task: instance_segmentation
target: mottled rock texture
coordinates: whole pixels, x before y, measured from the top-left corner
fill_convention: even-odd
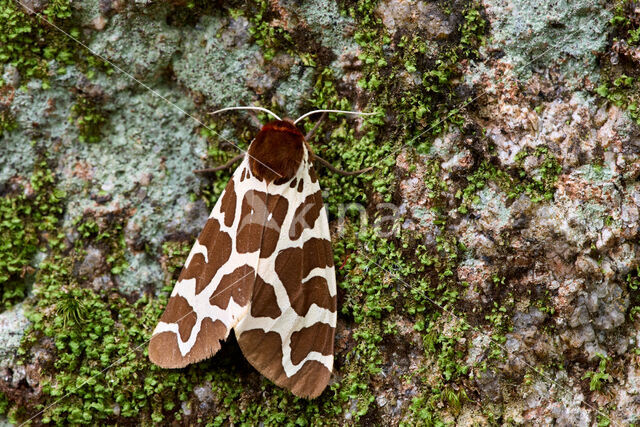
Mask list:
[[[0,0],[0,423],[157,425],[176,424],[551,425],[632,425],[640,422],[640,6],[636,1],[412,0],[252,0],[246,1]],[[264,379],[244,360],[233,336],[213,359],[178,371],[161,370],[148,362],[145,347],[189,250],[232,171],[197,176],[192,170],[223,164],[248,145],[266,116],[234,111],[214,116],[207,113],[226,106],[261,105],[290,118],[320,107],[378,112],[367,119],[329,115],[310,141],[314,151],[343,169],[375,168],[370,174],[346,178],[320,168],[320,179],[330,219],[339,289],[336,365],[330,387],[314,401],[298,399]],[[302,124],[308,131],[317,117]]]

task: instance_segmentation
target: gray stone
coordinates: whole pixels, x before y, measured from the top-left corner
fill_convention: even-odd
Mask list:
[[[89,277],[89,278],[93,277],[101,271],[104,267],[105,259],[102,251],[97,248],[91,246],[87,248],[85,257],[84,258],[78,269],[78,275],[83,276]]]

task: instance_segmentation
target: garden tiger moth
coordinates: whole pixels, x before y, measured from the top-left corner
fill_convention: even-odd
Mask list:
[[[244,356],[262,375],[299,397],[312,398],[320,395],[329,382],[333,366],[333,351],[336,320],[336,283],[328,221],[309,146],[295,124],[308,115],[321,111],[351,113],[346,111],[316,110],[293,121],[277,118],[262,127],[214,207],[203,230],[191,250],[165,309],[149,343],[148,354],[152,362],[163,368],[178,368],[214,356],[233,328]],[[258,107],[234,107],[222,110],[247,108],[269,111]]]

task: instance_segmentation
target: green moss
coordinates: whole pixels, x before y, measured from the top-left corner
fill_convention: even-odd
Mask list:
[[[344,264],[343,269],[349,272],[344,281],[340,281],[340,286],[348,290],[341,309],[342,313],[351,316],[356,323],[363,323],[367,318],[380,319],[394,309],[394,300],[398,297],[398,293],[392,291],[395,287],[395,281],[387,272],[389,268],[404,277],[412,271],[409,265],[405,264],[402,258],[402,254],[392,242],[378,237],[376,232],[371,228],[365,228],[362,224],[356,238],[371,245],[369,249],[376,257],[369,256],[365,253],[351,252],[357,248],[356,241],[345,240],[339,241],[334,250],[336,259],[345,258],[337,262]],[[354,232],[355,227],[350,226],[350,231]]]
[[[49,0],[44,10],[39,14],[29,14],[18,2],[11,0],[0,0],[0,69],[0,73],[9,63],[19,71],[22,85],[34,78],[42,79],[42,88],[49,89],[49,77],[54,73],[61,74],[66,73],[66,66],[75,65],[91,80],[97,70],[109,74],[113,72],[112,67],[101,59],[90,55],[71,38],[81,39],[81,30],[74,25],[73,10],[70,0]],[[0,135],[3,129],[2,123],[9,120],[3,116],[0,120]],[[43,18],[54,24],[57,28],[43,21]],[[5,83],[0,78],[0,87]]]
[[[545,200],[551,200],[555,192],[555,184],[562,170],[558,160],[554,155],[550,153],[547,147],[543,146],[538,146],[534,150],[527,148],[519,152],[516,156],[516,162],[520,169],[517,174],[523,181],[521,185],[517,191],[522,191],[531,197],[534,202]],[[528,174],[523,168],[523,164],[526,158],[531,156],[539,160],[539,166]]]
[[[634,78],[623,73],[615,77],[612,75],[606,75],[602,82],[596,90],[596,93],[618,107],[627,111],[632,119],[638,124],[640,124],[640,78]]]
[[[0,51],[0,64],[11,64],[17,68],[24,79],[33,77],[46,78],[49,68],[47,61],[56,60],[60,66],[71,64],[76,46],[68,37],[50,26],[41,22],[37,16],[30,16],[21,8],[17,2],[10,0],[0,0]],[[68,24],[72,13],[69,0],[51,0],[42,14],[48,19],[67,30],[75,37],[79,36],[79,30],[69,28]]]
[[[3,109],[0,113],[0,138],[5,132],[9,132],[15,130],[18,126],[15,118],[8,109]]]
[[[249,31],[253,37],[255,43],[262,48],[263,53],[265,60],[270,61],[278,51],[284,48],[291,52],[293,45],[291,35],[280,26],[272,25],[269,19],[270,9],[270,4],[268,0],[253,0],[254,8],[247,17],[252,24]]]
[[[6,396],[4,392],[0,392],[0,416],[4,416],[7,414],[9,407],[9,401]]]
[[[393,313],[413,320],[415,329],[422,334],[425,354],[428,360],[435,360],[435,365],[426,366],[408,381],[418,385],[422,392],[413,402],[411,419],[416,422],[436,422],[441,419],[441,409],[443,404],[457,412],[468,397],[463,385],[470,369],[459,361],[465,358],[466,346],[460,344],[470,326],[463,321],[452,328],[448,325],[444,328],[441,307],[449,310],[456,306],[463,283],[457,283],[455,277],[459,247],[455,238],[446,232],[446,216],[440,214],[436,222],[441,231],[434,246],[428,248],[420,243],[420,236],[403,234],[397,226],[405,220],[400,217],[394,224],[380,225],[369,225],[348,221],[345,234],[333,247],[339,271],[349,272],[338,283],[346,291],[341,310],[344,317],[353,318],[356,327],[353,335],[361,352],[358,360],[368,360],[351,379],[353,385],[361,388],[358,400],[360,410],[363,414],[370,410],[367,383],[378,375],[382,356],[378,349],[380,340],[394,331],[386,327],[388,317]],[[437,203],[446,189],[434,184],[432,198]],[[391,239],[379,237],[383,229],[396,231]],[[426,378],[436,378],[435,383]],[[433,172],[437,169],[435,162]]]
[[[330,214],[336,215],[350,203],[364,203],[367,199],[367,189],[386,195],[384,201],[390,201],[390,191],[392,184],[392,168],[396,161],[391,155],[393,143],[390,139],[380,140],[380,131],[384,123],[380,115],[363,116],[364,127],[357,133],[343,115],[329,114],[328,120],[319,127],[311,141],[313,151],[339,168],[347,170],[357,170],[368,167],[374,167],[374,172],[353,177],[343,177],[326,170],[319,171],[321,187],[329,192],[325,200]],[[319,74],[314,85],[314,90],[309,100],[315,108],[352,110],[348,100],[340,96],[336,87],[334,73],[330,68],[325,68]],[[382,111],[372,101],[368,108],[368,112]],[[305,124],[309,130],[314,125],[314,121],[307,121]]]
[[[89,98],[81,95],[77,97],[76,102],[71,108],[71,113],[69,118],[69,122],[74,123],[78,127],[79,139],[82,142],[94,143],[100,141],[102,128],[107,121],[105,114],[95,100]]]
[[[32,259],[39,250],[44,251],[49,246],[54,247],[60,243],[62,237],[59,233],[58,224],[62,209],[61,200],[65,194],[54,187],[54,178],[45,159],[38,163],[29,183],[22,185],[13,192],[5,194],[0,200],[0,311],[25,298],[27,289],[33,275],[33,270],[30,266]]]
[[[611,421],[609,417],[608,416],[604,414],[598,413],[597,415],[597,419],[598,427],[608,427],[610,424],[611,426]]]
[[[160,300],[142,298],[133,304],[115,293],[93,291],[81,287],[78,279],[72,275],[74,258],[73,253],[69,255],[54,254],[42,264],[36,280],[35,301],[27,315],[33,324],[23,342],[21,353],[28,354],[28,348],[44,337],[52,337],[56,350],[55,363],[42,371],[42,400],[31,409],[41,408],[69,393],[68,397],[44,412],[42,422],[60,424],[91,424],[114,417],[114,407],[119,406],[120,416],[125,419],[135,418],[141,422],[164,419],[164,409],[181,400],[173,392],[182,385],[187,392],[192,386],[186,383],[189,376],[177,372],[163,371],[148,362],[144,354],[149,325],[155,322],[166,301],[166,296]]]
[[[285,52],[290,56],[300,58],[305,66],[315,66],[316,53],[311,50],[305,51],[303,47],[295,43],[291,31],[287,31],[277,20],[282,19],[287,17],[280,16],[280,11],[273,10],[271,2],[267,0],[253,0],[239,8],[234,8],[233,6],[228,9],[231,17],[236,18],[240,16],[245,16],[250,23],[249,31],[255,44],[261,48],[263,56],[266,61],[271,61],[278,52]]]
[[[618,107],[627,111],[629,115],[636,123],[640,125],[640,76],[636,59],[627,57],[623,50],[616,56],[618,60],[615,65],[608,61],[603,61],[601,75],[601,83],[595,90],[596,94]],[[630,0],[618,1],[613,16],[610,21],[611,30],[613,37],[611,42],[631,46],[639,45],[640,40],[640,17],[635,11],[635,3]]]
[[[474,57],[478,55],[478,48],[485,44],[485,36],[487,29],[487,23],[479,9],[479,5],[476,4],[466,9],[463,14],[463,18],[464,20],[460,27],[460,42],[461,48],[465,55],[470,57]]]
[[[394,328],[389,328],[388,317],[393,314],[412,319],[416,328],[423,336],[425,354],[430,360],[435,359],[436,365],[424,366],[424,371],[417,372],[406,382],[417,384],[422,392],[412,405],[413,420],[419,422],[440,419],[437,410],[443,402],[458,409],[466,397],[466,391],[458,386],[468,374],[470,368],[460,363],[466,352],[466,347],[459,344],[469,326],[460,322],[456,327],[443,329],[441,311],[435,304],[450,309],[456,305],[462,284],[457,284],[454,273],[458,255],[458,246],[455,239],[445,232],[445,220],[439,220],[442,234],[437,240],[437,244],[429,248],[419,243],[419,237],[402,234],[399,230],[390,238],[380,238],[380,230],[395,229],[395,224],[373,224],[369,225],[348,221],[344,235],[334,245],[334,252],[339,278],[339,286],[345,290],[345,296],[341,309],[342,317],[354,320],[353,335],[356,345],[353,360],[349,355],[347,364],[344,368],[347,372],[345,385],[356,400],[360,416],[369,413],[373,399],[369,384],[379,375],[383,357],[379,350],[380,342],[394,333]],[[438,378],[435,384],[426,380],[426,376]]]
[[[75,246],[76,250],[81,251],[86,244],[90,242],[102,247],[106,254],[106,259],[107,265],[111,274],[117,275],[123,272],[128,266],[125,256],[127,249],[124,234],[124,219],[117,217],[107,218],[107,221],[103,221],[101,226],[93,219],[86,216],[82,218],[77,218],[74,222],[79,232],[82,234],[83,240],[77,240]]]
[[[410,409],[413,421],[428,424],[441,422],[441,409],[443,405],[455,414],[467,398],[465,382],[471,368],[460,361],[466,359],[467,345],[461,344],[471,326],[466,322],[464,313],[457,313],[454,319],[443,311],[456,311],[457,303],[462,290],[467,284],[457,282],[455,272],[461,248],[454,236],[447,232],[446,223],[446,216],[440,215],[435,222],[439,226],[440,232],[433,247],[418,245],[415,252],[418,262],[415,268],[415,277],[406,293],[405,308],[408,314],[414,318],[414,329],[420,332],[422,336],[425,355],[428,360],[434,360],[438,369],[434,372],[433,365],[423,367],[424,371],[416,374],[415,381],[419,382],[422,393],[413,399]],[[436,203],[441,196],[440,188],[435,187],[432,196]]]
[[[608,357],[600,353],[596,353],[600,360],[597,371],[587,371],[582,377],[582,379],[589,379],[589,391],[597,391],[601,390],[605,382],[611,382],[612,378],[610,374],[606,373],[607,363],[611,358]]]
[[[623,40],[629,45],[632,46],[640,44],[640,18],[633,8],[637,7],[635,1],[631,0],[618,0],[614,10],[614,16],[609,20],[614,29],[614,41]]]
[[[465,122],[457,106],[468,100],[457,90],[462,76],[462,63],[477,56],[479,46],[483,45],[487,26],[479,5],[472,2],[464,7],[461,13],[462,23],[450,39],[437,44],[416,34],[400,36],[392,55],[387,54],[388,48],[392,40],[382,25],[381,21],[372,12],[378,2],[359,2],[357,6],[348,8],[350,15],[359,22],[359,28],[353,37],[363,50],[360,57],[364,64],[364,76],[358,83],[360,87],[376,93],[376,103],[391,110],[397,115],[396,119],[405,134],[405,143],[419,147],[424,151],[429,146],[417,135],[437,135],[444,131],[452,124],[459,126]],[[406,79],[405,73],[411,73],[422,82],[412,87],[405,87],[402,82]]]
[[[491,341],[487,359],[494,359],[500,361],[504,361],[504,345],[506,341],[506,333],[511,331],[510,320],[512,315],[508,309],[514,307],[513,299],[511,296],[510,299],[506,301],[494,301],[490,313],[486,314],[484,318],[491,327]]]
[[[537,307],[540,312],[552,315],[555,313],[555,308],[552,301],[552,296],[550,290],[546,289],[543,294],[538,297],[532,304]]]
[[[160,422],[170,415],[169,420],[177,419],[173,410],[176,403],[187,399],[187,394],[200,379],[190,373],[163,370],[147,362],[145,346],[151,326],[155,323],[165,305],[170,288],[166,288],[159,299],[144,297],[132,303],[115,292],[87,290],[83,277],[74,275],[74,267],[82,258],[84,247],[89,244],[102,244],[116,252],[122,250],[121,223],[112,220],[105,228],[88,217],[75,223],[81,236],[72,247],[59,244],[40,266],[36,279],[33,298],[26,312],[32,324],[25,336],[19,353],[28,360],[30,348],[46,336],[52,339],[56,352],[54,364],[43,367],[41,379],[42,395],[40,401],[29,404],[29,411],[24,412],[25,408],[14,408],[13,415],[20,420],[27,415],[45,407],[69,393],[67,397],[43,413],[40,420],[45,423],[64,424],[94,424],[109,419],[134,419],[141,423]],[[112,274],[118,274],[118,263],[107,258]],[[116,407],[119,415],[114,413]]]
[[[168,241],[162,244],[162,251],[168,261],[165,266],[166,269],[169,274],[173,275],[181,269],[186,260],[191,248],[191,242],[184,242]]]
[[[541,146],[533,150],[527,148],[518,153],[516,157],[517,166],[512,175],[500,169],[485,159],[474,172],[466,177],[467,185],[455,195],[461,200],[458,211],[464,214],[468,212],[471,206],[479,201],[476,192],[484,188],[489,181],[494,182],[506,193],[509,199],[513,199],[522,194],[528,195],[534,203],[548,200],[552,200],[555,192],[555,185],[562,169],[556,157],[551,154],[546,147]],[[536,157],[539,161],[539,166],[528,174],[522,166],[525,159],[530,156]]]
[[[633,269],[627,274],[626,281],[627,292],[629,293],[630,298],[630,302],[628,310],[630,320],[633,321],[637,319],[640,312],[640,266],[637,266]]]
[[[395,261],[400,261],[400,253],[392,246],[385,245],[386,240],[377,240],[376,252],[388,254],[389,258],[382,257],[374,259],[353,251],[358,247],[350,237],[337,242],[334,249],[334,257],[343,265],[338,274],[345,276],[339,279],[339,286],[347,291],[345,300],[340,309],[343,316],[354,321],[352,329],[354,345],[346,356],[345,365],[341,371],[342,381],[331,388],[335,393],[335,403],[341,407],[349,408],[351,418],[356,422],[370,410],[375,398],[371,385],[373,378],[380,374],[382,359],[379,346],[385,334],[383,318],[393,310],[395,298],[399,297],[392,280],[386,272]],[[353,233],[354,229],[349,225],[349,234]]]

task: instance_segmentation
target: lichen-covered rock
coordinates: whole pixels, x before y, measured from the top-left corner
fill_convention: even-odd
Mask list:
[[[295,424],[488,425],[492,424],[627,425],[640,422],[640,132],[638,55],[640,18],[637,2],[485,0],[481,2],[284,0],[236,2],[95,0],[80,2],[53,0],[24,3],[56,24],[52,27],[11,0],[0,0],[0,387],[0,423],[73,424]],[[225,163],[249,145],[265,115],[237,111],[211,116],[211,110],[237,105],[263,106],[293,118],[313,109],[363,110],[379,114],[363,117],[328,115],[308,141],[313,151],[342,169],[374,168],[361,176],[341,176],[317,165],[329,218],[339,290],[334,372],[327,390],[316,400],[300,400],[260,376],[245,360],[232,334],[213,358],[176,371],[160,369],[148,361],[144,349],[192,244],[232,171],[202,175],[192,171]],[[314,115],[299,125],[308,132],[319,117]]]
[[[485,0],[484,4],[491,24],[496,45],[503,49],[509,60],[517,69],[519,73],[530,76],[532,71],[537,71],[552,66],[557,66],[559,74],[570,83],[578,84],[586,79],[587,84],[597,82],[598,79],[593,52],[604,49],[606,44],[607,24],[611,18],[613,12],[606,8],[604,2],[580,1],[559,3],[552,1],[530,2],[518,0]]]
[[[413,32],[426,32],[429,39],[445,39],[454,32],[455,23],[452,22],[455,15],[446,16],[435,3],[419,1],[399,0],[390,0],[379,4],[376,12],[389,32],[393,34],[400,30],[407,30]]]
[[[25,316],[22,304],[18,304],[10,309],[0,313],[0,340],[1,346],[0,369],[6,369],[11,366],[15,366],[15,357],[21,341],[23,333],[29,322]],[[7,372],[5,375],[9,375]]]

